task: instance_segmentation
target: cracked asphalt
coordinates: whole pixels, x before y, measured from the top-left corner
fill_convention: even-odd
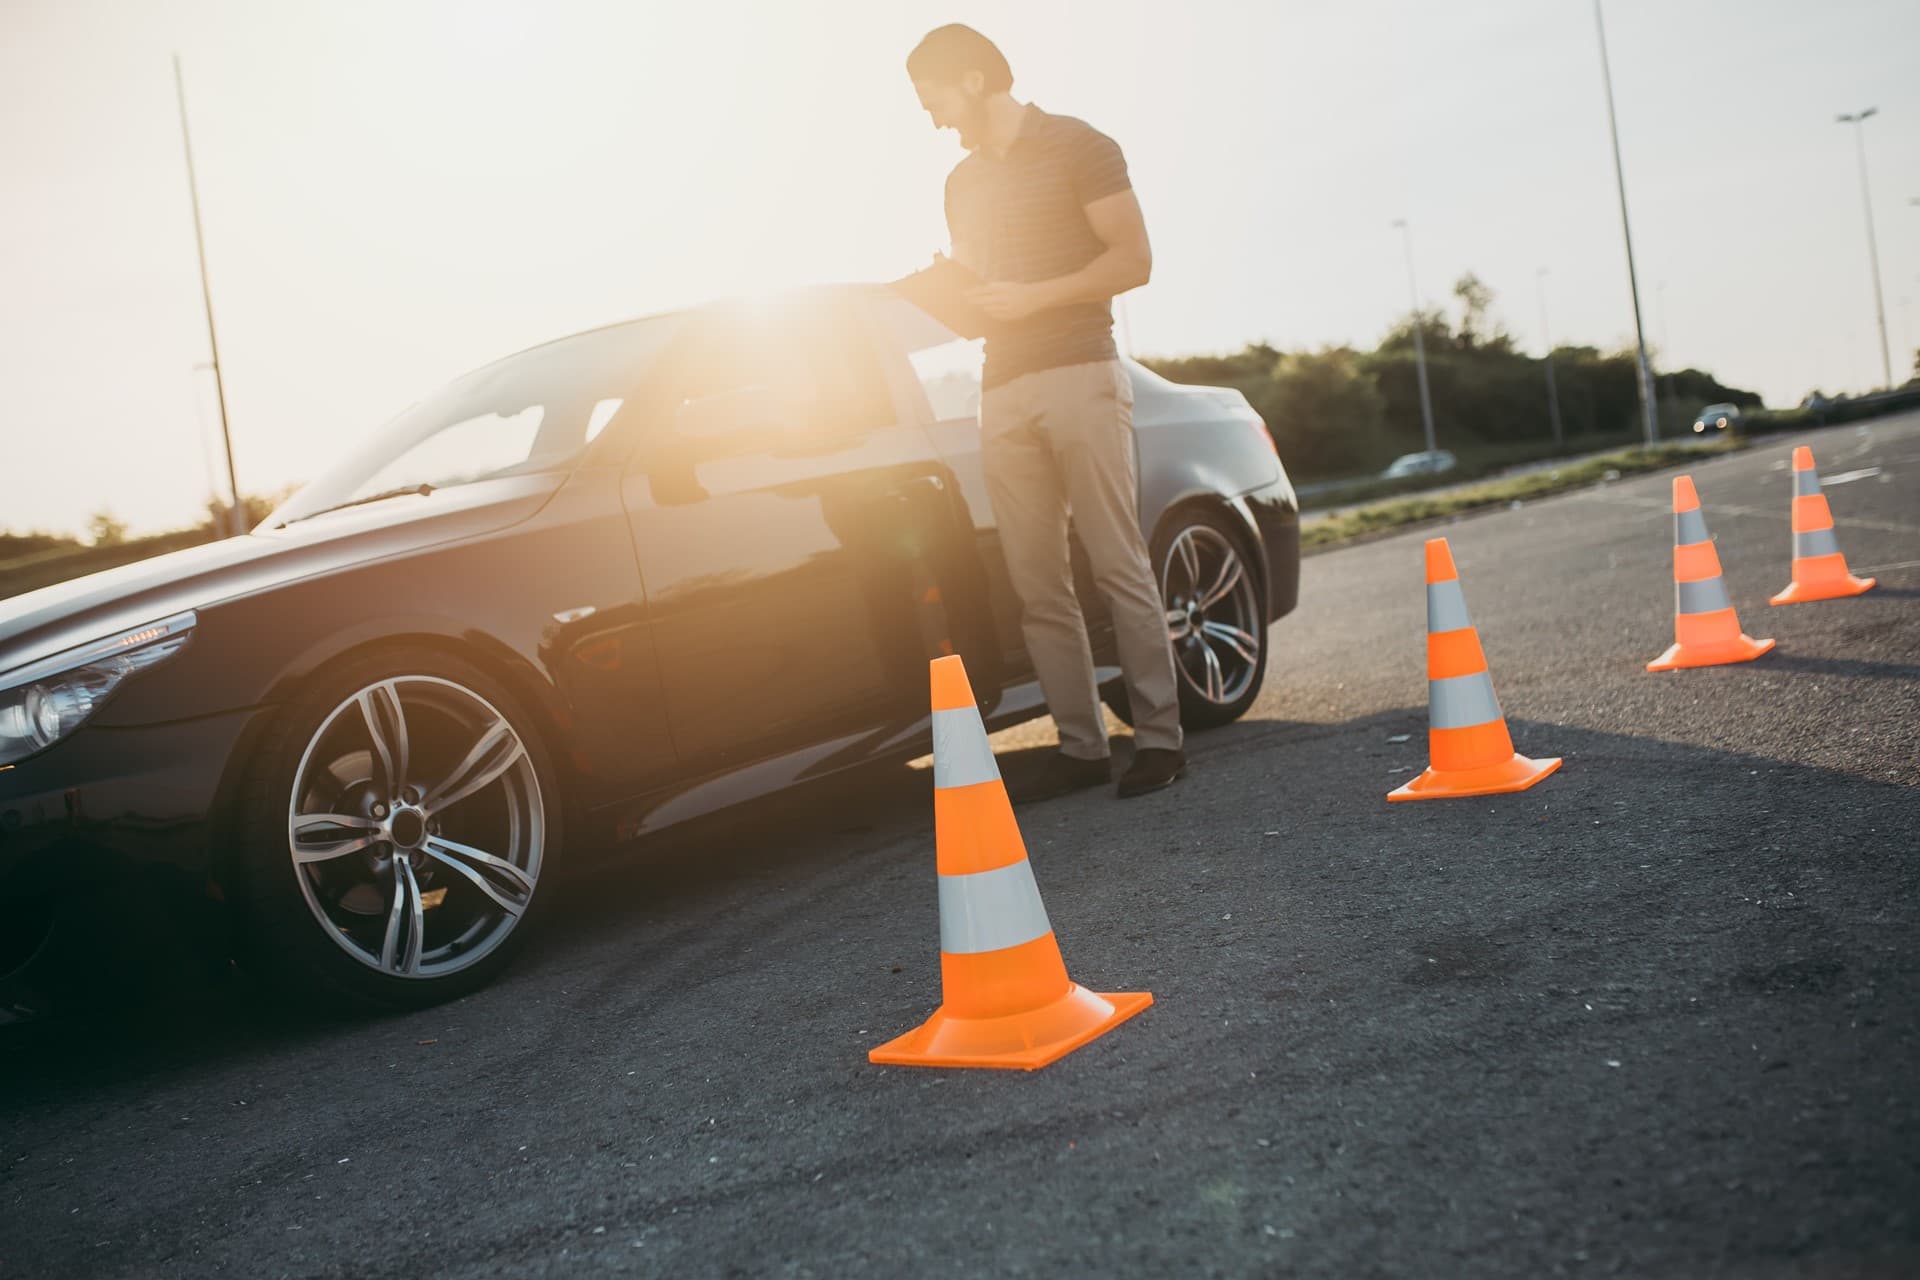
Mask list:
[[[1276,626],[1266,691],[1244,722],[1190,739],[1193,773],[1175,788],[1132,803],[1086,793],[1021,810],[1028,850],[1072,974],[1093,989],[1152,990],[1153,1008],[1038,1074],[872,1067],[865,1050],[917,1024],[939,1001],[929,773],[892,768],[790,794],[658,841],[645,860],[576,877],[502,982],[430,1012],[367,1020],[322,1019],[233,984],[0,1033],[0,1276],[251,1276],[1380,1276],[1893,1277],[1920,1273],[1920,466],[1920,414],[1759,443],[1692,469],[1745,630],[1780,647],[1754,664],[1653,676],[1641,668],[1671,641],[1669,473],[1634,479],[1445,526],[1518,748],[1567,763],[1522,795],[1389,807],[1383,796],[1426,762],[1421,530],[1310,557],[1299,611]],[[1849,562],[1881,585],[1853,601],[1769,609],[1787,579],[1791,445],[1814,446]],[[1044,721],[997,736],[1006,773],[1033,766],[1051,733]]]

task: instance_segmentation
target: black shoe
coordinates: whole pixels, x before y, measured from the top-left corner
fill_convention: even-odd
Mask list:
[[[1080,790],[1105,785],[1111,778],[1110,758],[1102,758],[1089,760],[1072,757],[1056,751],[1045,764],[1028,775],[1014,780],[1008,786],[1010,800],[1021,803],[1038,801]]]
[[[1117,792],[1121,798],[1136,797],[1168,786],[1186,773],[1186,759],[1181,749],[1149,749],[1136,750],[1133,762],[1119,781]]]

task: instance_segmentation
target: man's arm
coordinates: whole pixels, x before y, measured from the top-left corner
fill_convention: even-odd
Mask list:
[[[1144,221],[1135,193],[1130,188],[1099,198],[1083,207],[1095,236],[1106,246],[1102,254],[1079,271],[1047,281],[1028,283],[996,282],[971,291],[968,297],[996,321],[1016,321],[1039,311],[1077,303],[1101,302],[1148,283],[1153,259]]]

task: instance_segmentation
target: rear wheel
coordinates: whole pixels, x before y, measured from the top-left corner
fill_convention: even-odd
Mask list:
[[[1174,512],[1151,542],[1152,561],[1163,599],[1179,685],[1183,727],[1194,729],[1218,727],[1241,717],[1258,696],[1266,669],[1268,640],[1259,563],[1244,534],[1225,517],[1206,507],[1186,507]],[[1116,715],[1131,725],[1131,710],[1123,683],[1117,682],[1101,692]]]
[[[481,986],[506,964],[539,900],[536,889],[561,840],[561,808],[555,774],[531,721],[511,692],[470,662],[423,646],[370,653],[325,673],[292,700],[263,742],[245,800],[241,884],[249,958],[295,984],[359,1003],[413,1008],[451,998]]]

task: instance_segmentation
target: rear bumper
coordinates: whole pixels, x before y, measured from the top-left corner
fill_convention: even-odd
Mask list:
[[[203,886],[212,865],[213,839],[228,772],[250,727],[264,715],[257,707],[162,725],[135,728],[83,727],[70,738],[0,773],[0,975],[24,961],[38,945],[38,936],[65,902],[81,893],[126,876],[173,878],[184,885]]]
[[[1275,621],[1291,613],[1298,603],[1301,555],[1301,536],[1297,500],[1290,485],[1283,479],[1245,495],[1242,500],[1260,535],[1266,561],[1268,621]]]

